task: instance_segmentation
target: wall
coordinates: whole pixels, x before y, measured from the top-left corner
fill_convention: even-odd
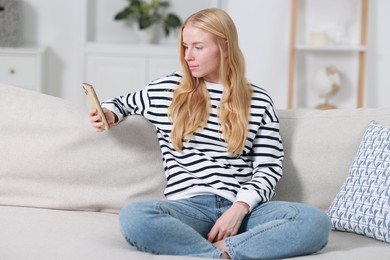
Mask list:
[[[240,39],[240,45],[246,59],[246,66],[248,79],[255,84],[265,88],[273,98],[277,107],[282,108],[287,107],[287,83],[289,54],[290,8],[289,1],[283,0],[241,0],[239,1],[229,1],[228,6],[228,10],[236,24]]]
[[[43,45],[47,47],[45,79],[45,87],[44,92],[53,95],[65,98],[71,101],[75,101],[76,92],[75,87],[80,85],[78,74],[81,68],[80,59],[80,41],[81,28],[80,19],[81,15],[78,0],[59,1],[37,0],[24,0],[22,6],[22,17],[23,21],[22,32],[22,41],[27,45]]]
[[[367,71],[367,106],[372,107],[389,107],[390,105],[389,99],[390,95],[390,77],[389,73],[390,65],[390,31],[387,27],[390,22],[390,17],[389,13],[390,9],[390,1],[386,0],[371,0],[370,2],[369,23],[368,42],[369,54],[368,52]]]
[[[289,44],[290,0],[224,0],[222,1],[209,1],[211,6],[221,2],[235,21],[239,32],[241,47],[246,57],[248,77],[251,81],[269,90],[278,108],[285,108],[287,104],[288,48]],[[81,61],[83,41],[85,40],[85,32],[84,27],[85,15],[80,7],[82,0],[55,1],[41,0],[24,0],[23,15],[23,41],[27,44],[39,44],[48,46],[45,85],[45,92],[49,94],[62,97],[74,103],[80,104],[80,83],[82,66]],[[366,107],[378,107],[389,106],[388,98],[390,94],[388,71],[390,64],[390,34],[385,26],[390,23],[390,0],[370,0],[369,31],[367,66],[367,76]],[[124,0],[100,0],[114,2],[116,6]],[[182,9],[188,12],[187,7],[177,4],[175,8]]]

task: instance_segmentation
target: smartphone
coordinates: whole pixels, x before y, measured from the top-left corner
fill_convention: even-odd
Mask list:
[[[104,125],[104,129],[107,130],[109,129],[109,125],[102,108],[100,102],[92,85],[91,85],[87,83],[83,83],[82,86],[87,97],[89,104],[90,108],[96,108],[98,113],[102,118],[103,123]]]

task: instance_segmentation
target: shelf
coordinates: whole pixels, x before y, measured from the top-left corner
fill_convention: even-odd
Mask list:
[[[137,27],[136,24],[128,21],[118,21],[114,20],[114,15],[120,10],[127,6],[126,1],[89,0],[80,0],[79,5],[80,13],[83,14],[80,21],[81,25],[81,36],[83,42],[96,42],[125,43],[136,44],[138,40],[134,33]],[[168,11],[179,14],[180,18],[183,20],[196,11],[212,7],[226,8],[227,4],[227,0],[206,0],[198,1],[194,0],[190,1],[174,0],[170,0],[170,6]],[[170,41],[169,38],[162,37],[161,42]],[[175,36],[171,45],[177,45],[176,38]]]
[[[42,46],[21,46],[19,47],[0,47],[1,52],[3,53],[7,53],[16,54],[14,53],[21,54],[37,54],[41,55],[46,51],[46,47]]]
[[[87,53],[99,53],[122,54],[140,55],[157,56],[168,56],[177,55],[178,51],[178,46],[165,45],[145,44],[134,44],[122,43],[118,44],[114,43],[86,43],[84,48]]]
[[[356,45],[358,46],[352,45],[335,45],[317,46],[301,44],[295,46],[296,50],[303,51],[320,51],[339,52],[362,52],[366,51],[366,47],[361,45]]]
[[[354,81],[352,86],[356,91],[356,107],[363,107],[364,99],[365,70],[366,62],[366,55],[368,8],[368,0],[359,0],[360,8],[353,9],[353,12],[358,19],[353,19],[361,24],[356,24],[358,29],[358,42],[352,38],[348,39],[350,44],[335,45],[337,44],[320,45],[296,44],[299,42],[304,43],[304,35],[319,29],[314,29],[313,25],[306,33],[302,32],[302,24],[298,25],[298,21],[304,24],[309,22],[311,17],[315,17],[323,13],[322,10],[310,16],[310,12],[305,10],[308,0],[291,0],[291,23],[290,46],[290,51],[288,91],[288,103],[287,105],[289,109],[294,108],[297,97],[305,96],[309,93],[300,90],[307,89],[308,83],[308,78],[305,72],[304,61],[312,60],[316,59],[336,66],[340,65],[346,68],[355,68],[345,65],[346,61],[340,61],[340,59],[348,59],[357,60],[356,73],[356,84]],[[325,15],[321,15],[322,23],[326,22],[329,17]],[[325,0],[321,2],[323,7],[329,4]],[[317,68],[310,63],[309,69],[314,70]],[[299,7],[302,9],[303,13],[299,15]],[[327,11],[333,12],[330,8]],[[329,32],[324,32],[329,36]],[[338,64],[333,64],[333,62],[338,62]],[[298,34],[301,38],[297,39]],[[322,28],[320,32],[324,33]],[[301,30],[298,32],[298,27]]]

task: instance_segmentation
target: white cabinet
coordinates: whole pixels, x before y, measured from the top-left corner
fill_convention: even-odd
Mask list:
[[[85,52],[85,70],[84,81],[94,85],[97,93],[101,101],[115,96],[122,95],[142,89],[151,81],[171,73],[180,69],[177,52],[177,48],[173,46],[153,45],[117,44],[93,44],[91,43],[86,45]]]
[[[43,90],[43,74],[44,60],[45,48],[24,48],[0,48],[0,82],[17,86],[32,90],[41,91]]]

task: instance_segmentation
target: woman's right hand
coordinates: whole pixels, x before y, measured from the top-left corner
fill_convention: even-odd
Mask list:
[[[98,113],[97,109],[95,108],[93,108],[89,110],[89,112],[90,122],[97,132],[101,132],[105,130],[104,128],[104,124],[102,120],[102,118]],[[105,108],[103,108],[103,111],[105,115],[108,122],[110,128],[114,126],[117,120],[116,115],[111,111]]]

